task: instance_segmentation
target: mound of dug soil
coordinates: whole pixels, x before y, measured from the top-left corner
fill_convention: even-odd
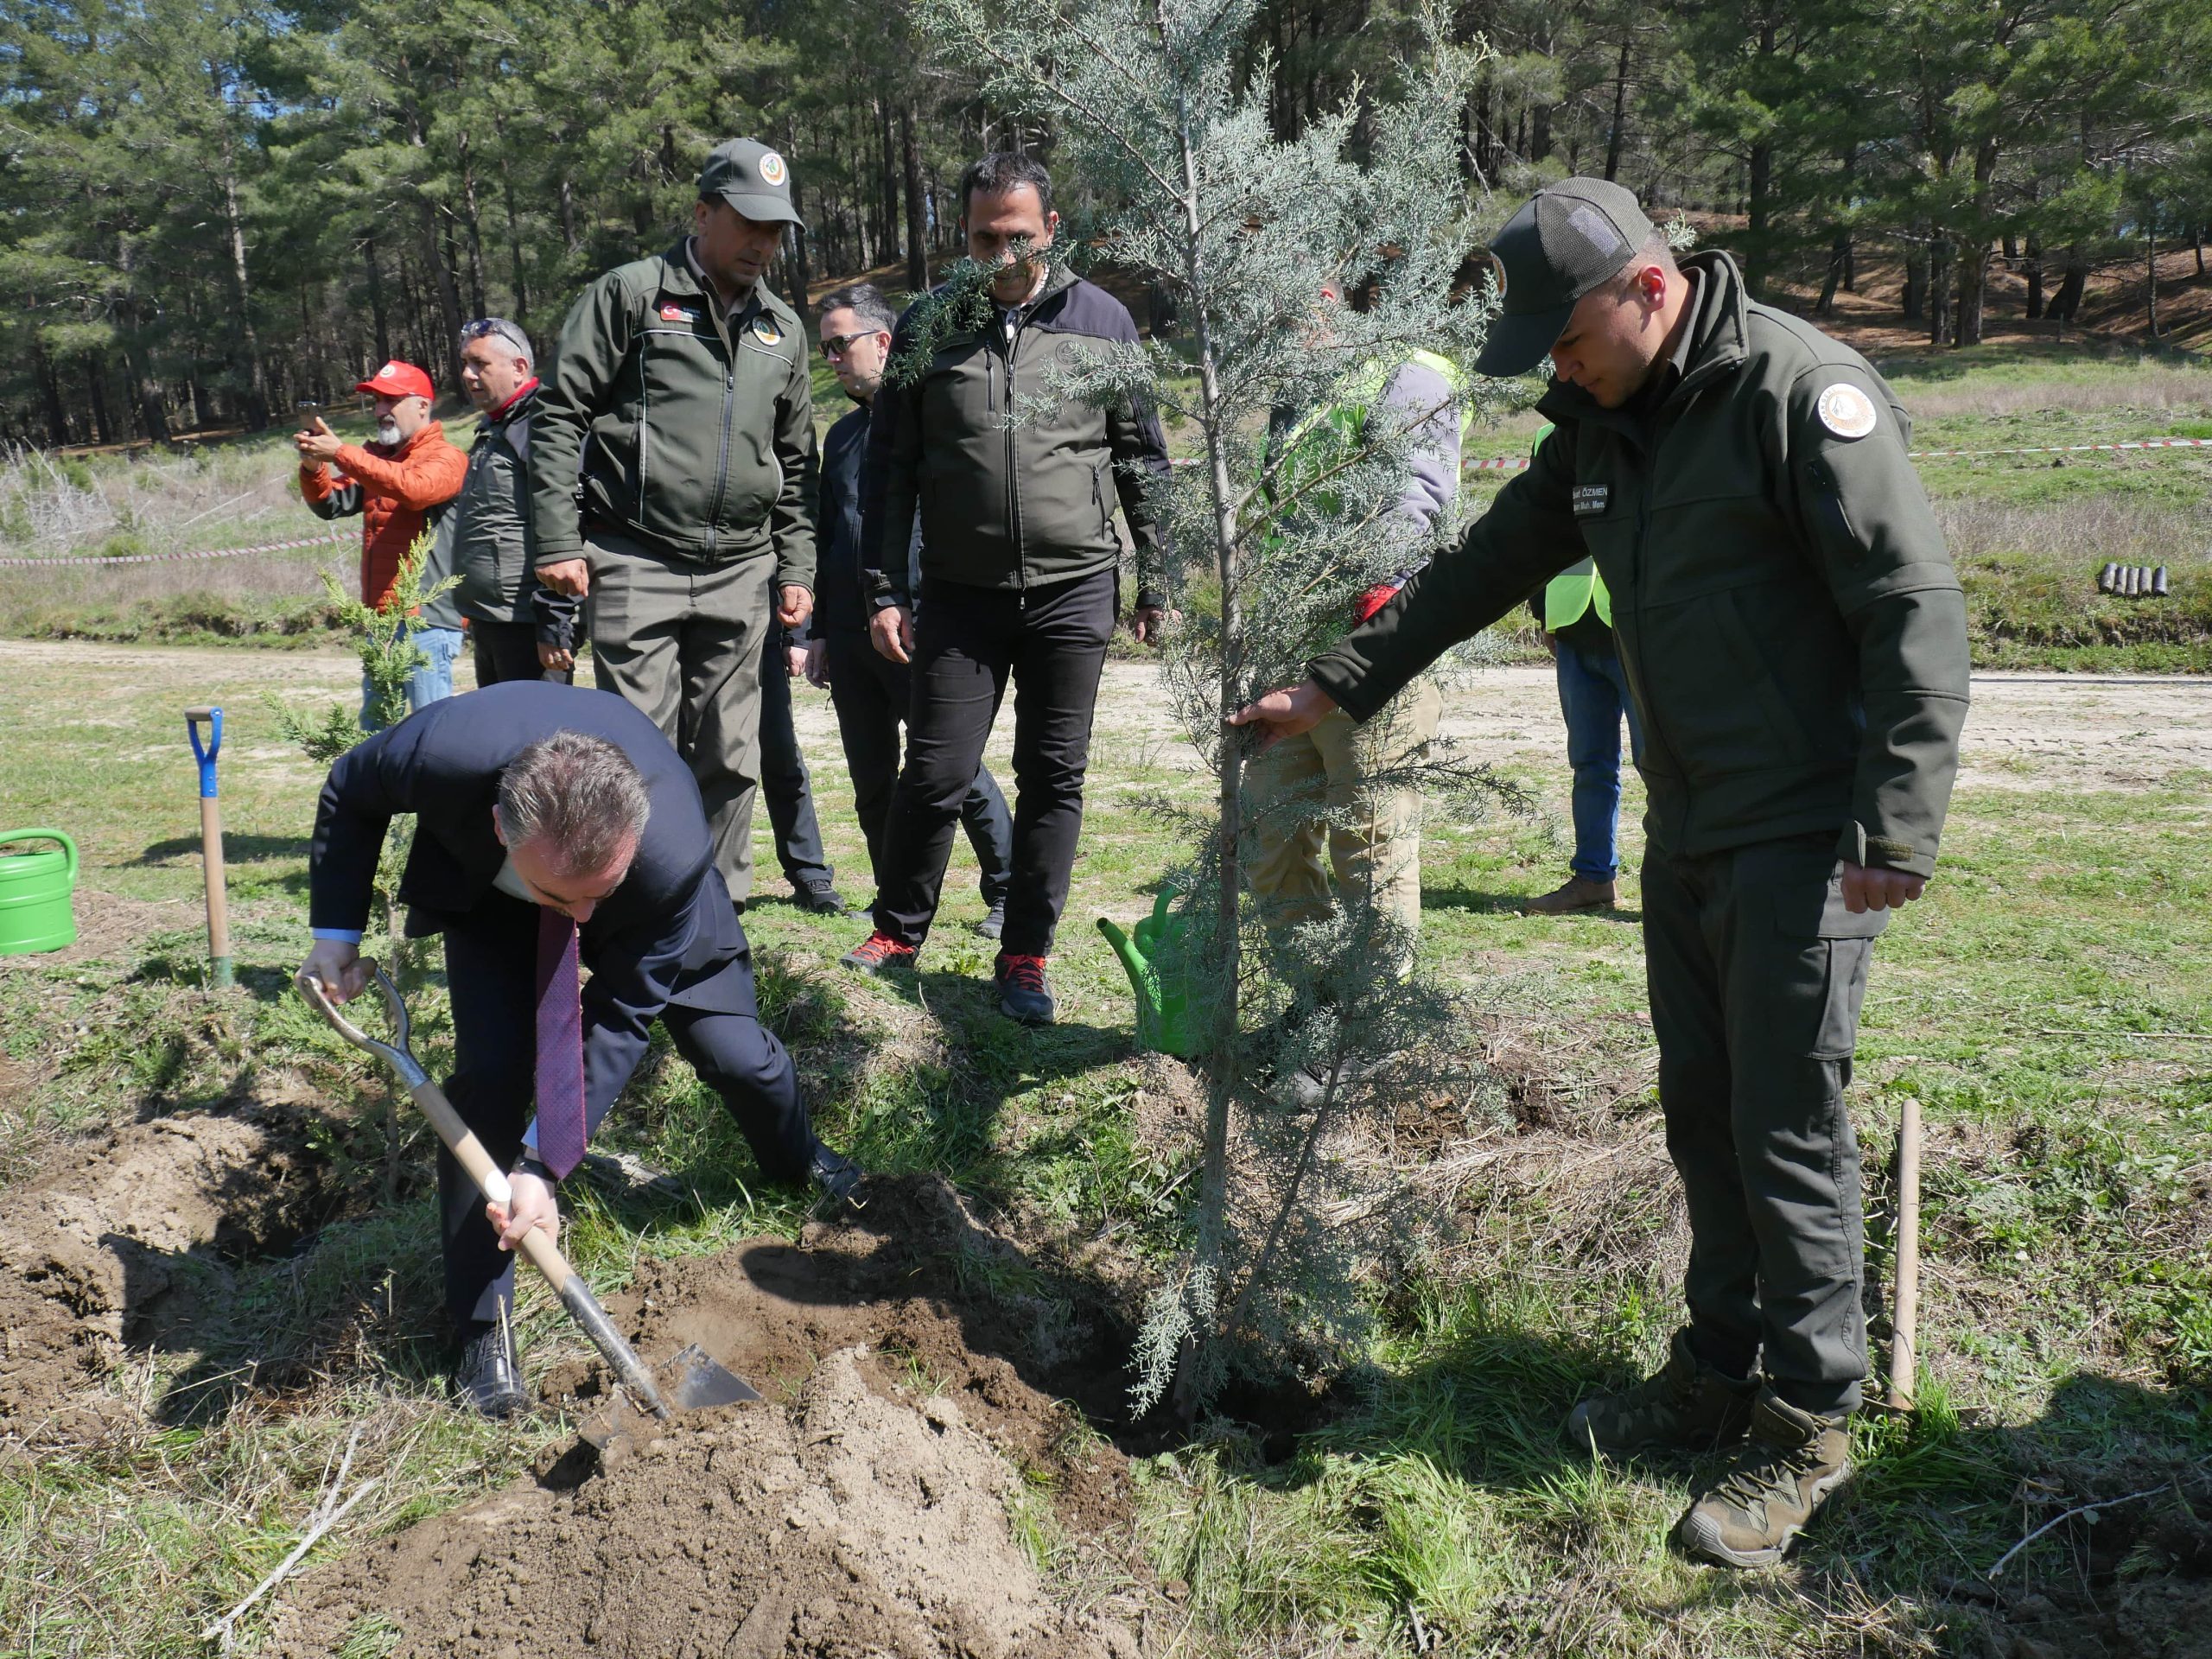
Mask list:
[[[640,1448],[598,1460],[581,1445],[526,1484],[359,1550],[291,1590],[273,1629],[273,1652],[305,1656],[331,1652],[363,1617],[379,1614],[403,1631],[399,1656],[569,1654],[792,1659],[1121,1659],[1138,1654],[1145,1599],[1128,1549],[1127,1462],[1063,1403],[1089,1395],[1100,1415],[1118,1401],[1120,1377],[1102,1339],[1017,1249],[977,1221],[941,1179],[874,1181],[870,1205],[855,1224],[811,1229],[799,1246],[761,1240],[702,1258],[650,1264],[608,1311],[650,1363],[694,1340],[762,1390],[766,1402],[680,1416]],[[1009,1506],[1030,1481],[1050,1492],[1052,1514],[1096,1578],[1129,1586],[1071,1612],[1017,1539]],[[589,1409],[606,1383],[595,1363],[558,1366],[544,1386]]]
[[[100,1401],[79,1397],[130,1347],[169,1344],[222,1307],[232,1274],[225,1259],[273,1248],[308,1230],[323,1203],[321,1160],[300,1154],[296,1132],[277,1118],[258,1113],[238,1116],[192,1114],[124,1127],[0,1197],[0,1437],[62,1445],[97,1437],[107,1425]]]
[[[1057,1607],[1012,1532],[1006,1504],[1019,1479],[950,1398],[892,1399],[864,1350],[842,1349],[823,1361],[793,1404],[732,1407],[688,1423],[572,1491],[518,1488],[381,1542],[278,1620],[271,1650],[300,1658],[328,1653],[363,1613],[378,1612],[404,1632],[396,1659],[465,1651],[491,1656],[589,1653],[656,1659],[931,1659],[956,1655],[983,1659],[1122,1659],[1139,1651],[1128,1630],[1102,1616],[1074,1617]]]

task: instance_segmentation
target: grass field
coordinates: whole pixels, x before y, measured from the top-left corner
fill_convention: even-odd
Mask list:
[[[1536,814],[1433,829],[1421,951],[1468,1001],[1465,1091],[1371,1132],[1376,1150],[1450,1221],[1445,1243],[1377,1286],[1382,1328],[1325,1399],[1233,1408],[1191,1442],[1102,1420],[1135,1453],[1125,1524],[1143,1541],[1160,1654],[2202,1654],[2212,1497],[2212,976],[2210,690],[2198,685],[1982,685],[1939,880],[1880,945],[1851,1103],[1867,1156],[1876,1341],[1883,1343],[1891,1148],[1899,1102],[1916,1096],[1929,1116],[1921,1412],[1859,1420],[1857,1478],[1785,1569],[1733,1576],[1688,1566],[1665,1543],[1697,1467],[1592,1465],[1557,1436],[1572,1401],[1653,1364],[1675,1323],[1683,1230],[1657,1124],[1632,880],[1618,916],[1535,921],[1512,906],[1560,876],[1566,779],[1548,685],[1509,669],[1454,688],[1449,729],[1535,795]],[[341,1562],[411,1522],[539,1470],[566,1437],[557,1421],[481,1426],[443,1405],[437,1377],[435,1256],[420,1130],[387,1166],[384,1091],[284,991],[303,934],[305,845],[316,774],[274,737],[262,692],[312,705],[349,695],[351,664],[337,655],[0,644],[4,817],[67,828],[86,848],[83,944],[0,969],[0,1207],[111,1131],[278,1101],[301,1111],[334,1207],[318,1231],[232,1249],[221,1318],[128,1333],[90,1396],[97,1433],[0,1453],[0,1652],[181,1653],[287,1552],[350,1439],[380,1487],[311,1558]],[[1102,716],[1084,849],[1056,969],[1064,1023],[1027,1033],[991,1013],[967,854],[957,851],[946,918],[913,984],[861,982],[830,965],[861,928],[762,902],[749,914],[769,1017],[792,1046],[826,1135],[881,1170],[942,1172],[1019,1243],[1034,1268],[976,1269],[972,1297],[1032,1295],[1046,1278],[1116,1309],[1161,1262],[1193,1154],[1173,1068],[1131,1054],[1128,988],[1088,919],[1135,916],[1173,853],[1147,805],[1201,789],[1145,671],[1117,666]],[[608,1127],[607,1144],[677,1176],[677,1192],[584,1185],[570,1237],[585,1271],[610,1294],[649,1263],[801,1227],[799,1206],[758,1184],[740,1141],[677,1058],[660,1054]],[[239,989],[205,989],[192,770],[176,711],[213,699],[232,710],[224,777]],[[821,698],[801,700],[825,830],[849,893],[865,867]],[[524,1324],[534,1376],[580,1353],[553,1307],[528,1297]],[[1060,1559],[1052,1491],[1031,1487],[1015,1519],[1042,1560]],[[389,1653],[397,1631],[371,1620],[343,1650]],[[2047,1521],[2062,1521],[1990,1582],[1986,1570]]]
[[[2212,671],[2212,450],[2066,455],[2028,454],[1925,461],[1922,469],[1968,591],[1978,665],[2097,671]],[[20,459],[0,464],[0,558],[197,551],[320,535],[327,529],[296,501],[289,438],[265,435],[161,458]],[[1969,351],[1898,358],[1882,364],[1916,419],[1916,448],[1986,451],[2170,436],[2212,437],[2212,369],[2180,357],[2117,353],[2102,346],[2005,339]],[[350,584],[354,548],[346,539],[327,545],[236,559],[49,570],[0,569],[0,636],[181,643],[231,641],[286,648],[327,641],[334,620],[314,572],[333,568]],[[2150,602],[2099,596],[2094,575],[2105,562],[2169,567],[2172,597]],[[1469,435],[1469,455],[1525,454],[1533,416]],[[850,406],[817,357],[813,380],[817,417],[824,427]],[[1469,505],[1484,501],[1503,475],[1470,474]],[[450,419],[448,435],[466,447],[474,419],[465,410]],[[1534,662],[1534,638],[1517,635],[1509,643]],[[359,438],[363,424],[340,416],[340,429]]]

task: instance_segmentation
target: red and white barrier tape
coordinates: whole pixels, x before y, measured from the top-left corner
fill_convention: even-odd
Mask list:
[[[41,558],[0,558],[0,567],[46,569],[50,568],[124,565],[158,562],[211,560],[269,553],[355,540],[355,533],[345,531],[322,536],[281,541],[256,546],[222,550],[118,556]]]

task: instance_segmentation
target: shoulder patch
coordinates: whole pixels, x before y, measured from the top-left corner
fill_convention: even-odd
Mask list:
[[[1822,427],[1832,435],[1847,440],[1858,440],[1872,433],[1878,423],[1878,411],[1872,399],[1855,385],[1841,382],[1827,386],[1820,395],[1815,411]]]
[[[755,315],[752,321],[751,332],[764,345],[773,346],[779,344],[784,337],[782,329],[774,319],[765,312]]]

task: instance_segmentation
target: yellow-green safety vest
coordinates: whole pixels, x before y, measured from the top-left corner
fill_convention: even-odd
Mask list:
[[[1594,606],[1599,620],[1609,628],[1613,625],[1610,594],[1591,557],[1587,557],[1554,577],[1545,588],[1543,601],[1543,626],[1548,632],[1556,633],[1580,620]],[[1554,429],[1549,423],[1539,429],[1531,445],[1531,456]]]

